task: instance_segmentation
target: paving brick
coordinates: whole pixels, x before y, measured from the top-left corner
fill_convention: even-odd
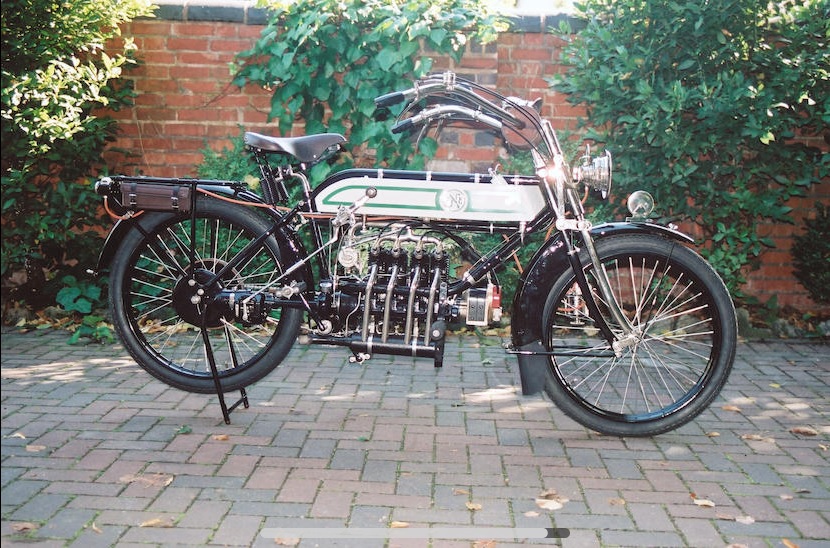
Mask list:
[[[719,546],[723,544],[724,540],[722,536],[714,525],[712,520],[700,518],[675,518],[674,521],[678,531],[685,540],[688,546]]]
[[[208,529],[173,527],[166,528],[156,527],[135,527],[127,530],[122,537],[122,541],[127,543],[131,542],[143,544],[154,543],[164,546],[180,545],[181,546],[187,545],[202,546],[206,545],[213,531]]]
[[[126,547],[125,543],[119,542],[127,528],[122,526],[99,526],[96,522],[95,527],[90,526],[85,528],[73,539],[71,543],[64,545],[73,548],[109,548],[113,546]]]
[[[166,489],[148,506],[147,510],[152,511],[170,513],[184,513],[191,505],[198,495],[198,490],[193,488],[182,488],[174,487]]]
[[[231,514],[225,517],[221,524],[212,536],[211,540],[211,544],[216,544],[224,546],[250,546],[256,539],[259,534],[260,528],[264,518],[257,516],[239,516]]]
[[[87,509],[67,508],[63,508],[37,529],[34,535],[37,538],[46,538],[53,539],[58,538],[68,541],[72,539],[80,533],[86,527],[91,524],[97,513],[93,510]]]
[[[11,514],[10,518],[17,521],[29,521],[34,522],[45,521],[49,519],[65,506],[72,498],[64,494],[46,494],[42,493],[34,496],[23,503],[16,511]]]
[[[656,532],[626,531],[607,530],[601,532],[601,537],[603,544],[614,546],[660,547],[685,547],[686,545],[682,537],[678,534],[674,532]]]
[[[4,331],[2,339],[3,391],[2,543],[13,547],[10,521],[35,521],[59,541],[44,540],[40,546],[199,546],[203,545],[274,546],[258,532],[269,525],[323,527],[384,526],[396,519],[411,525],[569,527],[571,535],[561,546],[723,546],[742,543],[752,547],[787,538],[805,548],[825,545],[830,532],[830,457],[818,447],[824,440],[790,434],[792,426],[825,423],[827,407],[816,404],[830,398],[830,347],[824,346],[742,342],[734,374],[717,402],[687,426],[652,438],[620,438],[596,435],[558,412],[544,396],[522,397],[516,388],[515,360],[495,348],[451,337],[444,369],[436,371],[428,361],[382,356],[358,367],[346,363],[345,354],[318,347],[294,349],[281,367],[248,391],[252,407],[235,411],[230,425],[223,424],[215,397],[176,391],[139,372],[118,345],[104,351],[98,346],[71,349],[55,334],[39,334],[38,339]],[[569,499],[559,511],[541,510],[534,500],[548,488]],[[175,478],[169,485],[126,483],[123,477],[161,473]],[[372,542],[362,539],[349,546],[422,546],[424,541]],[[142,528],[139,524],[156,516],[174,519],[174,528]],[[715,501],[714,509],[695,505],[691,495]],[[471,546],[471,541],[443,541],[440,547]],[[498,546],[520,546],[536,542],[499,541]],[[741,413],[723,409],[724,402],[741,406]],[[751,525],[734,521],[745,514],[756,520]],[[26,445],[43,445],[47,450],[28,452]],[[479,511],[466,508],[465,502],[481,504]],[[754,433],[765,437],[757,441],[743,437]],[[190,435],[178,432],[182,425],[190,426]],[[58,380],[73,373],[71,384]],[[300,546],[320,544],[307,538]]]
[[[231,502],[225,501],[203,500],[195,500],[178,523],[179,526],[191,528],[216,528],[227,514],[231,506]]]
[[[352,505],[353,494],[347,492],[331,490],[321,488],[318,492],[312,505],[309,512],[309,517],[322,518],[348,518]]]
[[[795,528],[799,531],[802,538],[830,540],[830,507],[826,512],[804,511],[784,511],[783,514],[787,521],[791,522]]]
[[[260,459],[258,457],[250,455],[229,455],[216,474],[220,476],[231,476],[248,477],[255,469]]]
[[[248,478],[245,487],[251,489],[278,490],[285,480],[288,472],[287,469],[275,467],[266,467],[259,465],[251,474]]]
[[[361,474],[362,481],[377,482],[383,481],[386,482],[395,482],[399,473],[398,471],[399,463],[393,460],[386,460],[367,458]]]
[[[626,503],[625,507],[632,517],[638,529],[644,531],[675,531],[675,525],[661,505],[655,504]]]

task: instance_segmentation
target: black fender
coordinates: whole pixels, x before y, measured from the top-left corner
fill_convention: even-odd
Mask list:
[[[164,222],[181,214],[169,212],[146,212],[137,215],[121,219],[117,221],[108,234],[100,253],[96,269],[91,273],[98,277],[107,271],[124,237],[133,230],[147,229],[160,222]],[[305,248],[294,230],[286,226],[281,226],[277,232],[277,239],[284,262],[290,265],[308,256]],[[200,185],[199,188],[214,194],[254,205],[264,203],[259,195],[249,191],[241,191],[225,185]],[[274,208],[257,208],[276,222],[281,218],[282,214]],[[308,287],[313,287],[313,279],[309,265],[306,265],[301,274]]]
[[[557,232],[543,244],[526,265],[517,284],[511,312],[511,331],[512,347],[518,354],[519,370],[523,395],[536,394],[544,388],[546,369],[548,365],[548,356],[537,353],[546,351],[541,342],[543,325],[541,321],[546,300],[553,285],[563,272],[571,268],[568,256],[568,249],[562,233]],[[692,238],[676,229],[652,223],[627,221],[601,224],[592,228],[590,232],[594,241],[607,237],[628,234],[650,234],[694,244]]]

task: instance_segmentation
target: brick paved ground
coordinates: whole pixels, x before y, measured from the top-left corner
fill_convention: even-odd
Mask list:
[[[434,540],[432,546],[507,546],[536,543],[569,546],[829,546],[830,530],[830,346],[804,342],[741,343],[734,372],[719,400],[697,420],[675,432],[648,439],[621,439],[596,435],[566,418],[543,397],[521,397],[515,359],[503,353],[498,340],[450,339],[444,368],[436,371],[429,360],[377,357],[360,366],[347,363],[344,349],[296,347],[285,364],[249,391],[251,407],[233,412],[231,425],[224,425],[216,398],[176,391],[152,379],[130,361],[120,346],[67,346],[65,332],[2,333],[2,546],[275,546],[281,543],[259,533],[264,527],[388,527],[395,520],[417,527],[569,528],[570,536],[563,540]],[[429,546],[427,539],[305,540],[299,546]],[[548,489],[569,500],[558,510],[540,509],[534,501]],[[791,431],[811,426],[819,435]]]

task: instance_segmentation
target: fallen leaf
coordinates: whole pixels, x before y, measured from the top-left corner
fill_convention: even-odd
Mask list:
[[[93,522],[91,526],[91,529],[96,533],[101,534],[102,532],[102,530],[97,526],[95,522]]]
[[[473,548],[495,548],[497,545],[495,540],[480,540],[473,543]]]
[[[725,405],[721,408],[725,411],[739,412],[741,411],[739,407],[734,405]]]
[[[783,543],[786,548],[799,548],[799,545],[787,539],[782,539],[782,545]]]
[[[775,439],[771,437],[765,437],[758,434],[745,434],[741,435],[741,439],[749,441],[762,441],[770,443],[775,443]]]
[[[817,436],[819,431],[809,426],[797,426],[790,429],[790,432],[795,434],[807,436]]]
[[[191,434],[192,432],[192,428],[187,425],[182,425],[176,430],[176,434]]]
[[[714,432],[710,432],[706,433],[706,436],[711,437],[719,437],[721,434],[719,432],[713,431]]]
[[[23,533],[34,531],[38,529],[37,525],[31,522],[18,522],[11,525],[12,530],[16,532]]]
[[[551,499],[536,499],[537,506],[543,509],[548,510],[557,510],[563,508],[564,504],[560,501]]]
[[[731,521],[732,521],[736,520],[734,516],[730,514],[726,514],[718,513],[716,515],[716,519]]]
[[[390,525],[390,527],[394,529],[401,528],[407,528],[411,525],[407,522],[401,521],[392,521]]]
[[[800,488],[795,490],[795,492],[798,494],[808,494],[812,492],[808,489],[804,488]]]
[[[146,487],[165,487],[171,484],[174,478],[172,475],[164,474],[158,474],[136,475],[131,474],[120,477],[119,480],[122,483],[139,483]]]
[[[301,539],[297,538],[275,538],[275,544],[282,546],[295,546],[299,544]]]
[[[538,507],[548,510],[557,510],[561,508],[570,500],[557,494],[556,491],[551,489],[545,491],[538,496],[535,501]]]
[[[769,383],[769,386],[772,388],[776,388],[776,389],[781,387],[781,385],[777,383]]]
[[[526,517],[539,517],[540,515],[540,513],[535,511],[528,511],[524,513],[525,518]]]
[[[15,438],[26,439],[26,437],[23,433],[19,432],[15,432],[15,433],[7,437],[11,438]]]
[[[751,524],[755,522],[755,519],[750,516],[739,516],[735,518],[735,521],[742,524]]]
[[[46,449],[46,446],[40,445],[26,445],[24,449],[28,452],[38,452],[42,451]]]
[[[727,545],[726,548],[749,548],[748,545],[737,543],[734,543]]]
[[[779,496],[781,500],[789,501],[794,499],[793,495],[785,494],[784,494],[779,495]]]
[[[469,495],[469,491],[468,490],[459,488],[456,488],[452,490],[452,494],[455,495]]]
[[[465,503],[465,504],[468,510],[475,511],[480,510],[482,509],[482,505],[477,503],[469,502],[469,501]]]
[[[818,447],[823,451],[827,451],[830,446],[823,444],[819,444]]]
[[[611,498],[610,500],[609,498],[609,503],[614,506],[621,506],[626,504],[626,501],[622,498]]]
[[[229,440],[229,435],[225,434],[218,434],[212,436],[212,439],[216,441],[225,441]]]
[[[706,499],[700,499],[696,498],[692,501],[697,505],[703,507],[715,507],[715,503],[713,501]]]
[[[145,527],[168,528],[173,527],[173,523],[172,518],[154,518],[141,523],[139,527]]]

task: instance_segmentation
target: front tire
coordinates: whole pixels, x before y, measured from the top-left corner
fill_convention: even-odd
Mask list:
[[[736,350],[737,326],[733,303],[720,277],[696,252],[674,241],[652,235],[622,235],[596,240],[595,245],[600,261],[607,273],[614,297],[634,330],[626,345],[616,355],[587,311],[584,298],[572,271],[566,271],[552,286],[543,313],[544,343],[552,354],[546,384],[546,391],[558,408],[579,423],[600,433],[622,436],[649,436],[675,429],[693,419],[709,405],[727,381]],[[612,319],[598,289],[595,272],[584,249],[581,257],[592,293],[606,322],[616,335],[624,334],[623,327]]]
[[[216,393],[216,388],[206,355],[206,348],[201,329],[204,307],[192,303],[193,291],[189,279],[205,279],[220,270],[249,242],[268,229],[270,223],[250,208],[201,197],[197,200],[195,227],[191,225],[191,218],[165,213],[143,213],[136,221],[142,228],[128,231],[114,257],[110,272],[110,310],[116,332],[126,349],[139,365],[159,380],[175,388],[196,393]],[[262,321],[249,325],[219,314],[208,315],[207,332],[223,391],[241,389],[263,378],[282,362],[296,340],[303,312],[297,308],[275,308]],[[254,290],[271,285],[283,270],[279,245],[274,237],[269,237],[252,258],[227,272],[219,284],[225,289]]]

